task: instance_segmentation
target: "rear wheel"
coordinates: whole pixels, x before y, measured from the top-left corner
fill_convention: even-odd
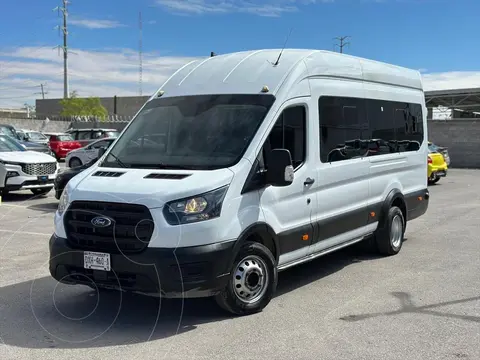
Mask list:
[[[43,188],[31,189],[31,192],[35,195],[45,195],[49,193],[53,188],[54,187],[49,187],[47,188]]]
[[[401,250],[403,243],[406,224],[403,214],[400,208],[396,206],[392,206],[389,210],[383,227],[378,229],[374,236],[376,246],[380,254],[389,256],[390,255],[396,255]]]
[[[428,180],[428,184],[431,185],[436,184],[440,179],[441,178],[436,176],[434,177],[433,178]]]
[[[236,315],[247,315],[262,311],[268,304],[271,300],[276,289],[277,281],[277,272],[275,260],[269,249],[260,243],[252,242],[247,242],[241,248],[233,264],[229,281],[226,287],[215,298],[218,305],[224,309]]]

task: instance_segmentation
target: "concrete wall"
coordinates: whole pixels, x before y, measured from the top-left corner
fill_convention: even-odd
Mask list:
[[[480,121],[472,120],[459,120],[443,121],[429,120],[428,124],[429,140],[441,146],[447,147],[450,155],[452,168],[480,168]],[[58,132],[64,131],[70,127],[79,128],[89,128],[93,127],[114,128],[122,131],[128,122],[102,122],[98,123],[90,122],[81,122],[57,121],[51,120],[47,123],[41,120],[0,118],[0,123],[5,124],[10,124],[18,128],[30,129],[43,131]]]
[[[440,121],[430,120],[428,124],[429,140],[441,146],[447,147],[450,155],[452,168],[480,168],[480,121],[472,120],[462,120]]]
[[[151,96],[132,96],[128,97],[116,97],[116,114],[120,116],[133,116],[149,98]],[[61,99],[36,99],[36,113],[39,118],[60,116],[62,109],[60,102]],[[114,97],[109,97],[105,98],[100,98],[101,103],[107,110],[109,115],[115,114],[115,101]]]
[[[22,119],[0,118],[0,124],[6,124],[11,125],[18,129],[25,129],[41,131],[48,132],[62,132],[69,128],[71,123],[67,121],[49,121],[47,124],[44,120]]]

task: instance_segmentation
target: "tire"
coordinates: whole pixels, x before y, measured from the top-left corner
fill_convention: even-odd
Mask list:
[[[79,158],[73,157],[75,158],[70,159],[69,164],[68,164],[70,168],[73,168],[81,166],[82,164],[81,160]]]
[[[47,188],[43,188],[31,189],[31,192],[35,195],[45,195],[49,193],[53,188],[54,187],[49,187]]]
[[[440,179],[440,177],[435,177],[434,179],[430,180],[429,178],[428,183],[430,185],[436,184]]]
[[[402,211],[397,206],[392,206],[388,212],[383,227],[378,229],[374,236],[375,243],[378,251],[381,254],[387,256],[395,255],[399,253],[402,247],[406,227],[406,223]]]
[[[242,316],[248,315],[262,311],[270,302],[276,290],[278,275],[275,259],[270,250],[262,244],[254,242],[246,242],[240,249],[232,265],[230,278],[226,286],[215,298],[218,305],[225,310],[233,314]]]

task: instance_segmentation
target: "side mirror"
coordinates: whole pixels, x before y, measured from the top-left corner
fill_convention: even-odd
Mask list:
[[[267,184],[274,186],[281,187],[288,186],[293,182],[294,178],[294,169],[292,163],[291,155],[289,150],[283,149],[275,149],[270,152],[267,159],[268,169],[266,175],[266,180]]]
[[[105,153],[106,152],[106,148],[105,147],[101,147],[100,149],[99,147],[97,159],[101,158]]]

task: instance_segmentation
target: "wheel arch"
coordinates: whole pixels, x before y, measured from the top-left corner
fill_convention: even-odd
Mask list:
[[[379,223],[379,228],[383,228],[385,225],[385,223],[389,209],[393,206],[399,207],[404,217],[405,224],[406,224],[408,211],[405,198],[402,192],[398,188],[394,188],[389,192],[382,205],[380,214]]]
[[[238,238],[234,247],[231,260],[232,263],[242,246],[248,241],[252,241],[260,243],[265,246],[271,251],[277,264],[278,263],[279,255],[279,245],[278,238],[276,234],[272,228],[267,224],[263,222],[258,222],[251,225],[244,230]]]

